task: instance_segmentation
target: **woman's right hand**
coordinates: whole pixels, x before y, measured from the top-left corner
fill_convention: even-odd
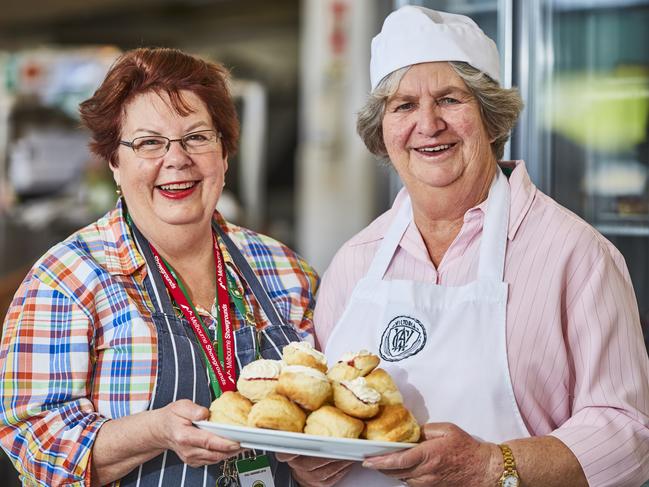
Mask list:
[[[198,428],[193,425],[192,421],[207,420],[209,416],[209,410],[186,399],[170,403],[164,407],[150,412],[155,415],[150,425],[151,433],[155,446],[161,449],[169,449],[174,451],[182,461],[193,467],[197,467],[220,462],[229,457],[236,455],[242,451],[238,443],[220,437],[212,433]]]
[[[288,463],[293,472],[293,476],[300,486],[305,487],[329,487],[334,485],[340,481],[350,470],[354,462],[349,461],[331,460],[332,459],[286,454],[276,453],[276,458],[280,461]]]

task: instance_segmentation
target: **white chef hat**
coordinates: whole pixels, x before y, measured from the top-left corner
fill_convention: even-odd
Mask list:
[[[373,91],[385,76],[402,67],[420,63],[439,61],[462,61],[487,74],[499,83],[499,57],[496,45],[478,26],[471,18],[462,15],[447,13],[417,6],[405,6],[388,15],[379,34],[373,38],[371,45],[370,78]]]

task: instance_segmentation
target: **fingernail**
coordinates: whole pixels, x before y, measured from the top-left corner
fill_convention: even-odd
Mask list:
[[[240,449],[240,445],[238,444],[232,444],[228,446],[228,450],[231,451],[239,450]]]
[[[368,460],[364,460],[362,464],[362,467],[367,468],[374,468],[374,463]]]

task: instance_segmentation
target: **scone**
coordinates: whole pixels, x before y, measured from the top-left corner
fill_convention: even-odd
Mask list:
[[[334,382],[333,387],[334,405],[344,412],[354,417],[364,419],[370,418],[376,415],[379,411],[379,404],[381,396],[377,391],[369,387],[363,377],[359,377],[350,381]]]
[[[327,371],[327,362],[324,354],[316,350],[307,342],[291,342],[283,348],[282,360],[288,365],[300,365],[314,368],[324,373]]]
[[[284,395],[305,409],[311,411],[320,408],[332,395],[332,390],[330,381],[324,373],[314,368],[298,365],[285,365],[280,375],[277,387],[276,392]]]
[[[218,398],[213,401],[210,406],[210,414],[209,421],[216,423],[236,425],[239,426],[247,426],[248,416],[252,407],[252,403],[248,399],[237,392],[231,391],[226,391]]]
[[[260,359],[251,362],[242,368],[237,384],[238,391],[253,402],[257,402],[275,392],[282,367],[282,362],[278,360],[272,360]]]
[[[248,416],[248,426],[269,429],[296,432],[302,432],[305,424],[306,414],[294,403],[284,396],[277,394],[272,394],[253,405]]]
[[[420,435],[420,427],[411,412],[405,406],[400,405],[390,405],[382,407],[381,412],[374,418],[366,422],[365,429],[362,436],[368,440],[398,442],[418,442]]]
[[[377,355],[373,354],[366,350],[362,350],[358,352],[352,352],[344,354],[328,371],[328,375],[331,380],[339,382],[346,380],[351,380],[360,377],[365,376],[378,366],[380,359]]]
[[[364,428],[364,423],[361,419],[354,418],[346,414],[337,408],[329,405],[325,405],[320,408],[312,412],[307,418],[304,433],[315,435],[346,438],[353,438],[355,439],[359,437]]]
[[[374,389],[381,394],[380,406],[387,405],[402,404],[403,400],[402,396],[391,376],[383,369],[375,369],[365,377],[366,382],[368,386]]]

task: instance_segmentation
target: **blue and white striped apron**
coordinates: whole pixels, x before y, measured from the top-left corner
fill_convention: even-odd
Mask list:
[[[154,304],[152,318],[157,330],[158,342],[158,362],[157,377],[149,409],[158,409],[180,399],[188,399],[197,404],[209,407],[213,398],[202,350],[194,333],[185,319],[177,316],[155,263],[147,241],[134,225],[133,232],[138,247],[145,259],[147,267],[145,286]],[[214,229],[225,244],[233,260],[271,323],[258,333],[254,326],[244,326],[234,333],[237,367],[237,374],[243,366],[256,359],[256,341],[263,359],[280,359],[283,347],[291,341],[301,341],[293,326],[285,325],[269,298],[268,294],[239,250],[223,230],[214,223]],[[192,487],[196,486],[215,487],[218,478],[222,475],[225,462],[196,468],[188,466],[170,449],[160,455],[144,463],[124,477],[119,483],[120,487]],[[292,486],[296,485],[286,464],[277,461],[272,453],[267,452],[276,487]]]

